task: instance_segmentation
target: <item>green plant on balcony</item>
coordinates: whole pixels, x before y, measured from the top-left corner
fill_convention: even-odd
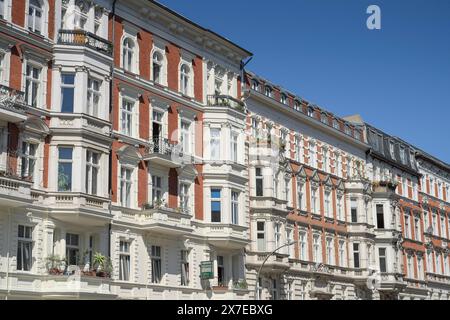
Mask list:
[[[49,274],[54,275],[62,275],[64,272],[64,267],[66,263],[66,259],[62,258],[58,255],[57,255],[51,254],[53,255],[49,255],[46,259],[46,267]]]
[[[248,289],[248,285],[246,281],[247,280],[240,280],[234,283],[234,288],[237,289],[245,290]]]
[[[101,277],[110,277],[110,276],[112,272],[112,264],[111,259],[98,252],[94,254],[93,261],[93,268],[96,273],[96,276]]]

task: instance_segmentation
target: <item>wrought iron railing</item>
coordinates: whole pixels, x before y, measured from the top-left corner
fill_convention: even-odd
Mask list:
[[[82,30],[60,30],[59,33],[58,44],[67,45],[72,45],[85,46],[103,53],[109,56],[112,56],[113,46],[111,42],[100,37],[92,33]]]
[[[146,152],[148,154],[156,154],[167,155],[171,155],[173,150],[174,150],[175,144],[170,142],[169,140],[164,138],[158,137],[154,138],[152,138],[149,143],[149,147],[147,147]]]
[[[207,98],[207,104],[208,106],[229,107],[242,111],[244,111],[244,103],[241,101],[237,99],[227,95],[208,95]]]
[[[21,113],[24,113],[27,107],[25,100],[25,93],[21,91],[2,85],[0,85],[0,107],[6,109]]]

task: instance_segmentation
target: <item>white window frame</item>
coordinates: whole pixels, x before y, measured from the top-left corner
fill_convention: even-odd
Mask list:
[[[21,271],[27,272],[31,272],[33,268],[33,249],[34,245],[33,238],[33,226],[19,224],[17,228],[18,232],[17,241],[17,256],[19,253],[19,249],[22,256],[21,259],[22,265],[19,269],[19,256],[16,257],[17,261],[16,270]],[[25,256],[27,251],[25,247],[29,245],[29,256],[27,257]],[[23,229],[23,237],[19,233],[20,227],[24,228]],[[29,231],[29,237],[27,237],[27,231]],[[28,264],[28,268],[26,267]]]
[[[98,79],[93,77],[89,77],[88,79],[87,98],[87,113],[92,116],[95,117],[100,118],[101,113],[99,109],[102,104],[102,96],[101,92],[102,88],[102,81]]]
[[[299,259],[305,261],[309,260],[308,259],[308,234],[306,230],[299,230]]]
[[[152,245],[151,248],[151,265],[152,273],[151,282],[155,284],[157,284],[161,283],[163,279],[162,262],[162,247],[157,245]],[[159,265],[159,269],[157,268]]]
[[[135,200],[134,193],[134,174],[135,168],[128,165],[121,164],[119,168],[120,168],[119,175],[119,202],[122,207],[132,208],[135,204],[134,205]],[[124,193],[129,187],[129,192],[128,196]],[[127,177],[127,172],[130,172],[130,178]],[[126,187],[124,192],[124,186]],[[125,172],[125,177],[124,175]]]
[[[131,248],[132,244],[130,241],[120,240],[119,243],[119,266],[118,271],[119,275],[118,280],[123,281],[131,281],[132,276],[131,269],[132,269],[131,264]],[[128,263],[125,266],[124,263]]]
[[[240,224],[239,207],[240,192],[236,190],[231,190],[231,223],[234,225],[238,225]]]
[[[209,142],[210,148],[210,160],[214,160],[216,161],[221,160],[221,140],[222,130],[219,128],[211,128],[210,131],[210,144]]]
[[[33,107],[37,108],[41,108],[43,84],[42,78],[43,76],[44,68],[37,64],[28,61],[25,65],[25,74],[24,87],[25,97],[27,104]],[[36,95],[33,100],[33,88],[34,84],[36,87]],[[35,68],[38,72],[37,78],[33,77],[33,72]],[[31,72],[32,73],[28,74],[28,70],[30,68]]]
[[[86,166],[85,189],[86,187],[85,193],[93,195],[99,195],[100,186],[99,181],[100,183],[100,172],[102,155],[100,152],[88,149],[86,152]],[[97,185],[94,185],[94,172],[96,172],[96,176],[95,180]],[[94,162],[94,154],[97,158],[98,161]]]
[[[186,62],[182,62],[180,65],[179,72],[179,91],[184,95],[188,96],[192,96],[193,76],[193,72],[192,65]]]

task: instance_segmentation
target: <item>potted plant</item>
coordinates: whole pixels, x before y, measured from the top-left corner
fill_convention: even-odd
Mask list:
[[[61,256],[57,255],[52,254],[46,258],[46,266],[49,274],[52,275],[59,275],[63,274],[63,264],[65,261],[65,259],[60,257]]]
[[[112,264],[111,259],[107,257],[102,254],[97,252],[94,256],[93,259],[93,264],[95,275],[99,277],[109,277],[112,271]]]

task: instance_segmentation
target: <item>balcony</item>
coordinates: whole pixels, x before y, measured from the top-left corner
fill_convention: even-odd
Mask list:
[[[111,57],[113,51],[113,47],[112,43],[96,35],[86,31],[82,30],[59,30],[58,44],[63,45],[79,46],[83,46],[104,54]]]
[[[247,232],[248,228],[243,226],[228,224],[215,223],[211,223],[203,224],[198,223],[194,226],[207,238],[208,243],[218,248],[235,250],[244,248],[250,241],[247,236]]]
[[[177,168],[181,166],[181,155],[177,153],[176,148],[177,144],[171,142],[167,139],[159,137],[150,140],[149,145],[145,151],[145,155],[143,160],[155,164],[170,168]]]
[[[30,177],[21,177],[16,171],[19,159],[17,151],[8,151],[0,155],[0,205],[9,206],[13,207],[23,205],[27,201],[31,201],[31,190],[32,182]]]
[[[174,209],[161,206],[159,207],[155,206],[154,208],[145,209],[143,216],[143,221],[142,221],[144,230],[157,233],[166,234],[178,235],[189,234],[193,231],[193,227],[191,225],[191,220],[192,216],[185,211],[178,209]]]
[[[26,111],[28,107],[25,101],[25,96],[24,92],[16,90],[6,86],[0,85],[0,118],[3,120],[14,123],[25,121],[27,118]]]
[[[282,273],[290,268],[289,256],[285,254],[275,253],[270,256],[264,264],[263,269],[262,267],[262,272],[273,273]],[[248,252],[246,260],[246,264],[256,266],[259,268],[265,260],[269,253],[265,252]]]
[[[53,131],[64,130],[85,130],[93,134],[107,136],[109,136],[111,125],[110,123],[106,121],[86,114],[76,113],[52,113],[52,117],[50,123],[50,127]]]
[[[227,95],[208,95],[207,98],[207,106],[210,107],[224,107],[231,108],[238,111],[243,112],[245,111],[245,107],[243,102],[237,99]]]

